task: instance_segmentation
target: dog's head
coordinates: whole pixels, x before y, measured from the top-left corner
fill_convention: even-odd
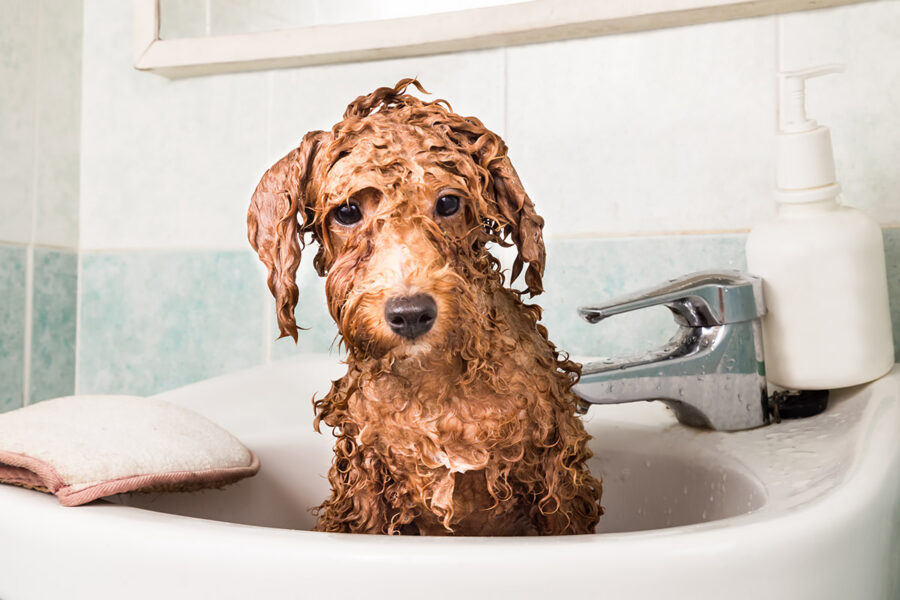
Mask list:
[[[478,292],[503,284],[498,261],[488,253],[486,244],[515,245],[517,251],[510,282],[525,268],[526,291],[532,296],[540,293],[545,254],[541,231],[543,224],[508,158],[505,143],[477,119],[456,115],[444,101],[426,102],[405,92],[409,84],[425,92],[417,80],[405,78],[392,88],[381,88],[352,102],[333,130],[308,132],[302,144],[267,170],[253,195],[248,216],[249,241],[268,269],[268,285],[276,300],[280,334],[298,339],[294,312],[298,297],[295,276],[307,235],[320,245],[314,262],[319,275],[325,275],[329,309],[351,354],[379,357],[397,348],[408,354],[441,345],[487,318]]]

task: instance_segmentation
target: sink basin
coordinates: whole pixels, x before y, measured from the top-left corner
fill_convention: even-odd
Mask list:
[[[594,436],[591,445],[595,455],[590,462],[592,473],[603,475],[603,503],[606,513],[597,528],[598,533],[642,531],[717,520],[753,511],[765,504],[766,492],[762,482],[738,460],[717,453],[708,443],[673,443],[677,427],[671,427],[668,411],[661,405],[648,404],[640,410],[622,411],[616,420],[599,410],[585,418],[587,430]],[[257,476],[222,491],[185,494],[132,494],[115,497],[112,502],[173,514],[259,526],[310,530],[316,521],[307,509],[318,504],[330,491],[325,475],[332,457],[332,436],[316,434],[311,427],[311,406],[308,402],[313,392],[269,397],[273,402],[246,402],[236,414],[222,414],[214,391],[202,391],[207,383],[158,396],[185,405],[218,421],[254,449],[265,466]],[[248,385],[244,398],[252,398],[255,393]],[[236,380],[228,386],[235,391]]]
[[[731,434],[683,427],[660,402],[592,407],[584,421],[593,436],[591,470],[603,477],[605,513],[595,535],[539,538],[427,538],[328,534],[308,531],[315,521],[307,510],[327,496],[332,437],[313,433],[311,398],[345,370],[334,357],[307,355],[220,377],[158,395],[200,412],[236,434],[261,457],[260,474],[228,488],[188,494],[129,494],[77,508],[61,508],[53,497],[0,485],[0,573],[0,598],[41,598],[63,592],[68,597],[92,597],[100,580],[110,592],[139,597],[177,596],[231,598],[360,594],[366,597],[556,597],[592,594],[615,598],[894,598],[900,591],[900,533],[900,438],[900,367],[873,384],[833,392],[827,412],[814,417]],[[48,565],[56,576],[46,578]]]

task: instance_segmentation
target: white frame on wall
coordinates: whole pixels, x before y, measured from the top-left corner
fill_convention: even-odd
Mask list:
[[[220,73],[414,56],[664,28],[860,3],[869,0],[539,0],[438,14],[365,22],[318,26],[256,33],[175,39],[160,39],[160,0],[135,0],[135,68],[172,78]]]

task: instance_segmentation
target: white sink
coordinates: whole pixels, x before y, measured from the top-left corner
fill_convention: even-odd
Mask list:
[[[874,384],[833,392],[828,410],[819,416],[732,434],[681,427],[661,403],[592,407],[586,419],[595,455],[590,468],[603,477],[605,514],[595,535],[535,538],[425,538],[327,534],[308,531],[314,521],[307,509],[326,497],[332,437],[313,433],[311,399],[344,370],[333,357],[305,356],[206,381],[158,396],[195,409],[232,431],[261,456],[261,474],[222,491],[181,494],[126,495],[80,508],[62,508],[52,497],[0,485],[0,598],[91,597],[99,580],[110,593],[141,597],[275,598],[312,596],[407,597],[482,597],[727,598],[895,598],[900,591],[900,435],[900,367]]]

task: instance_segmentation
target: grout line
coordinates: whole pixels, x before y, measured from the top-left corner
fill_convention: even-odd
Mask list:
[[[33,154],[32,177],[31,210],[31,217],[29,245],[33,246],[35,243],[37,224],[38,183],[39,183],[40,134],[41,82],[42,53],[41,48],[42,37],[41,26],[42,1],[38,0],[35,24],[35,54],[36,58],[35,71],[34,140]]]
[[[775,64],[776,68],[775,87],[775,105],[776,109],[775,120],[775,131],[781,131],[781,117],[783,110],[781,106],[781,78],[777,74],[782,72],[785,66],[784,55],[784,24],[782,14],[777,14],[774,19],[775,31]]]
[[[76,276],[76,311],[75,320],[74,369],[73,394],[77,394],[79,390],[79,365],[81,353],[79,351],[80,338],[82,329],[81,326],[82,300],[82,277],[83,267],[82,254],[78,253],[77,257]]]
[[[509,80],[508,57],[508,47],[504,45],[503,52],[503,139],[509,139],[510,135],[509,126]]]
[[[274,334],[272,321],[270,311],[270,305],[268,289],[262,296],[263,298],[262,304],[263,324],[262,332],[263,336],[263,363],[268,365],[272,360],[272,337]],[[268,85],[266,127],[266,147],[268,155],[272,155],[272,133],[274,114],[274,99],[275,77],[273,70],[268,73]]]
[[[261,295],[263,299],[262,303],[263,323],[263,354],[264,364],[272,363],[272,353],[274,329],[270,312],[270,303],[267,287],[265,293]]]
[[[628,238],[680,236],[695,235],[734,235],[747,234],[750,230],[749,226],[743,228],[659,230],[612,232],[595,231],[569,234],[561,233],[553,233],[545,236],[545,240]],[[249,245],[245,248],[231,247],[210,248],[177,246],[164,248],[156,247],[112,248],[83,248],[79,250],[71,248],[37,245],[35,247],[56,250],[62,250],[76,253],[80,256],[85,255],[126,254],[144,253],[149,254],[182,253],[249,253],[255,255]],[[882,229],[900,229],[900,222],[894,221],[879,224]],[[14,242],[0,242],[0,246],[17,247],[27,248],[31,244],[26,244]]]
[[[79,63],[81,71],[79,83],[78,152],[78,209],[77,232],[78,248],[76,274],[76,298],[75,345],[73,394],[79,393],[80,387],[80,367],[82,355],[80,351],[83,330],[82,325],[83,299],[84,287],[83,283],[84,261],[84,254],[83,225],[85,221],[86,206],[84,190],[85,186],[85,162],[84,157],[85,141],[84,128],[85,116],[89,109],[88,104],[85,100],[85,87],[86,75],[89,69],[89,62],[85,59],[87,39],[86,34],[88,30],[86,23],[89,16],[82,6],[82,14]],[[159,19],[157,15],[154,37],[159,39]]]
[[[33,336],[34,264],[34,253],[37,224],[37,214],[39,171],[40,140],[41,78],[42,54],[41,50],[42,34],[41,27],[42,1],[38,0],[36,9],[34,42],[35,47],[34,108],[34,131],[32,159],[32,186],[30,202],[31,218],[29,237],[29,242],[26,248],[26,254],[24,335],[23,378],[23,406],[30,405],[31,371]]]
[[[181,246],[165,247],[137,247],[107,248],[84,248],[80,249],[79,254],[97,255],[110,254],[131,254],[135,253],[158,254],[187,253],[249,253],[255,255],[249,243],[244,247],[224,247],[214,248]]]
[[[9,247],[26,248],[31,245],[48,250],[61,251],[76,253],[78,252],[78,248],[69,246],[59,246],[48,244],[33,244],[29,242],[0,241],[0,247]]]
[[[275,78],[274,71],[269,71],[267,74],[267,100],[266,109],[267,113],[266,118],[266,150],[268,155],[272,155],[272,132],[274,113],[274,96]]]
[[[552,234],[544,239],[553,240],[586,239],[631,238],[664,237],[672,237],[696,235],[728,235],[745,234],[749,232],[750,228],[743,228],[739,229],[720,229],[698,230],[669,230],[638,232],[634,231],[628,232],[591,232],[568,234]]]
[[[84,87],[86,66],[85,55],[85,11],[82,4],[81,14],[80,33],[78,52],[79,70],[78,97],[78,177],[76,235],[76,292],[74,358],[73,364],[74,368],[72,394],[78,394],[79,388],[79,372],[81,354],[79,350],[82,332],[81,321],[83,287],[82,283],[83,263],[83,256],[81,248],[82,240],[83,185],[84,179],[83,173],[84,165],[83,154],[84,142],[83,127],[86,104],[84,96]],[[155,37],[159,36],[158,23]]]
[[[249,245],[245,248],[233,247],[210,248],[177,246],[166,248],[155,247],[113,248],[85,248],[81,249],[40,244],[32,244],[17,242],[8,242],[0,241],[0,247],[22,248],[26,249],[32,245],[36,248],[68,252],[80,255],[127,254],[142,253],[153,254],[176,253],[249,253],[255,255]],[[553,233],[549,235],[545,235],[545,239],[566,239],[640,237],[657,237],[687,235],[721,235],[744,234],[750,231],[749,226],[744,228],[718,229],[651,230],[643,231],[608,232],[596,231],[566,234],[562,233]],[[887,230],[900,229],[900,222],[896,221],[878,223],[880,227]]]

